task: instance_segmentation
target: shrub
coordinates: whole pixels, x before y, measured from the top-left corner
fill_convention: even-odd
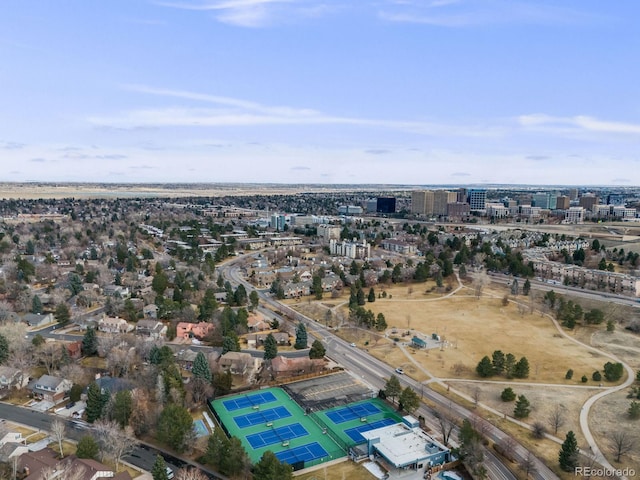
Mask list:
[[[570,380],[572,379],[574,373],[572,369],[570,369],[566,372],[565,379]]]
[[[596,382],[600,382],[602,378],[602,377],[599,371],[595,371],[592,375],[592,380]]]
[[[543,439],[546,433],[546,428],[544,424],[540,422],[535,422],[532,426],[533,429],[532,432],[533,437],[537,439]]]
[[[582,383],[587,383],[588,379],[586,375],[583,375],[581,379]]]
[[[510,402],[515,400],[516,399],[516,395],[512,388],[508,387],[503,390],[501,394],[501,398],[503,402]]]

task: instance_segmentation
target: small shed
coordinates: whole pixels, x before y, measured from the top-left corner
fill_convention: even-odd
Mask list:
[[[427,343],[423,340],[416,336],[415,335],[412,339],[412,346],[414,346],[416,348],[421,348],[419,349],[425,348],[427,347]]]

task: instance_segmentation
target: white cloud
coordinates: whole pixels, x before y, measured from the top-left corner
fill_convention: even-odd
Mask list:
[[[598,133],[607,133],[631,135],[640,135],[640,124],[600,120],[594,117],[585,116],[560,117],[543,114],[531,114],[518,117],[518,123],[527,129],[534,129],[543,130],[550,133],[563,133],[580,131],[584,131]]]
[[[591,23],[604,19],[577,9],[537,2],[532,2],[509,0],[434,0],[430,2],[420,2],[404,0],[391,0],[390,5],[381,9],[378,13],[379,18],[392,22],[421,24],[446,27],[462,27],[517,23],[522,24],[563,25]]]

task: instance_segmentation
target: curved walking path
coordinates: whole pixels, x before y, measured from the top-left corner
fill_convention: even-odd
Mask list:
[[[566,339],[588,350],[622,364],[627,374],[626,380],[619,385],[610,387],[578,386],[557,384],[519,383],[524,385],[575,388],[588,388],[602,390],[588,399],[582,406],[579,417],[580,428],[589,446],[590,452],[583,451],[582,453],[591,457],[604,468],[610,470],[616,470],[606,458],[598,446],[589,427],[589,415],[591,407],[599,400],[604,397],[629,387],[635,380],[635,372],[630,366],[615,355],[577,340],[565,332],[557,320],[550,313],[540,312],[551,321],[560,335]],[[422,384],[436,383],[445,387],[450,391],[472,403],[476,403],[472,397],[452,387],[444,382],[451,381],[466,381],[472,383],[512,383],[508,382],[452,379],[439,378],[419,364],[403,345],[398,345],[409,360],[430,379]],[[527,429],[532,430],[531,426],[521,421],[511,417],[483,403],[477,401],[477,405],[488,411]],[[447,295],[433,300],[439,300],[450,297],[455,293],[465,288],[456,274],[460,286]],[[558,443],[562,443],[562,440],[547,433],[546,437]],[[621,347],[634,351],[640,351],[632,347]],[[512,303],[519,304],[521,303],[511,299]],[[622,476],[622,480],[627,480],[626,476]]]

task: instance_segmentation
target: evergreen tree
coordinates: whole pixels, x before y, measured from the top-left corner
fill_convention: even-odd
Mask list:
[[[528,296],[531,288],[531,284],[529,279],[527,278],[523,286],[523,295]]]
[[[573,472],[578,464],[578,456],[579,450],[576,438],[574,432],[569,430],[559,452],[559,464],[563,471]]]
[[[82,459],[97,459],[99,451],[99,447],[95,439],[90,435],[84,435],[79,441],[77,445],[76,456]]]
[[[168,445],[180,453],[185,451],[187,442],[190,440],[193,433],[193,420],[188,410],[180,405],[172,404],[168,404],[162,411],[158,420],[157,431],[157,439]]]
[[[155,461],[151,470],[151,473],[153,480],[169,480],[167,472],[167,467],[166,463],[164,459],[161,455],[157,455]]]
[[[385,385],[384,392],[387,398],[391,398],[393,402],[393,400],[401,394],[402,388],[399,379],[395,375],[391,375],[391,377],[387,381]]]
[[[323,359],[326,353],[326,350],[324,346],[320,341],[316,339],[313,343],[309,351],[309,358],[312,359]]]
[[[2,364],[6,361],[9,356],[9,345],[7,340],[5,336],[1,334],[0,335],[0,364]]]
[[[273,335],[270,332],[267,336],[264,343],[264,360],[271,360],[277,356],[278,352],[277,343]]]
[[[252,290],[250,294],[249,295],[249,300],[251,307],[252,311],[259,307],[259,296],[256,290]]]
[[[476,368],[476,371],[479,376],[484,378],[489,377],[493,374],[493,366],[491,361],[488,356],[484,356],[478,364]]]
[[[513,376],[516,378],[527,378],[529,375],[529,363],[526,357],[522,357],[516,364],[514,367]]]
[[[87,356],[93,356],[97,355],[98,347],[98,341],[94,327],[88,327],[83,337],[81,348],[82,353]]]
[[[224,432],[219,428],[215,428],[213,434],[208,438],[207,447],[204,458],[206,463],[211,465],[219,469],[222,462],[227,452],[229,440]]]
[[[420,403],[420,399],[414,390],[409,386],[407,386],[400,395],[399,399],[399,403],[402,407],[407,413],[411,414],[419,407]]]
[[[371,287],[368,294],[367,301],[371,303],[375,302],[375,298],[376,298],[374,289],[375,288]]]
[[[604,376],[606,380],[612,382],[617,381],[623,376],[624,370],[622,363],[617,363],[607,362],[604,366],[603,370],[604,372]]]
[[[32,300],[32,305],[31,312],[35,314],[41,314],[43,310],[43,306],[40,298],[38,295],[34,295],[33,299]]]
[[[291,466],[286,463],[281,463],[272,451],[269,450],[264,452],[260,460],[254,465],[253,472],[253,476],[254,480],[293,480],[293,470]]]
[[[504,369],[504,373],[507,378],[513,378],[516,361],[516,359],[514,355],[510,353],[505,354]]]
[[[61,326],[64,326],[68,324],[71,318],[70,311],[68,307],[65,303],[61,303],[56,306],[54,315],[56,319]]]
[[[87,394],[87,398],[85,410],[87,422],[92,423],[101,418],[105,404],[108,398],[108,395],[103,394],[96,382],[92,382],[88,387]]]
[[[114,400],[112,412],[111,416],[120,426],[122,428],[126,427],[129,423],[133,408],[132,404],[133,404],[132,398],[130,390],[123,390],[116,393]]]
[[[572,369],[570,369],[566,372],[565,377],[565,379],[570,380],[572,379],[574,373]]]
[[[214,290],[212,288],[208,288],[205,292],[202,301],[199,306],[199,313],[198,318],[205,321],[211,319],[218,306],[216,299]]]
[[[248,300],[248,298],[246,290],[244,286],[245,285],[239,284],[234,293],[234,299],[235,305],[242,306],[246,305]]]
[[[314,295],[316,300],[320,300],[323,298],[323,294],[322,279],[319,275],[314,275],[312,278],[312,292]]]
[[[241,473],[245,468],[248,462],[248,458],[240,439],[237,437],[233,436],[228,440],[226,452],[219,465],[220,472],[228,476],[234,477]]]
[[[519,419],[528,417],[531,410],[530,403],[527,398],[523,395],[519,395],[514,408],[514,417]]]
[[[222,354],[226,353],[230,351],[240,351],[239,339],[235,333],[231,332],[228,336],[224,336],[223,339],[222,350]]]
[[[308,347],[307,343],[308,341],[306,328],[303,322],[299,322],[296,328],[296,338],[294,346],[295,349],[304,349]]]
[[[507,387],[502,391],[501,396],[502,401],[507,402],[513,401],[516,399],[516,395],[512,388],[511,387]]]
[[[358,288],[356,294],[356,298],[357,304],[358,306],[362,306],[365,305],[365,298],[364,291],[361,289],[363,288]]]
[[[193,376],[197,378],[201,378],[205,380],[210,384],[212,380],[212,375],[209,364],[205,356],[202,352],[198,352],[195,359],[193,364],[192,371]]]
[[[492,353],[492,361],[493,373],[497,375],[501,375],[504,371],[505,365],[505,357],[502,351],[497,350]]]
[[[386,330],[387,326],[387,323],[385,317],[383,313],[378,313],[377,317],[376,318],[376,323],[375,327],[377,331],[382,331]]]

